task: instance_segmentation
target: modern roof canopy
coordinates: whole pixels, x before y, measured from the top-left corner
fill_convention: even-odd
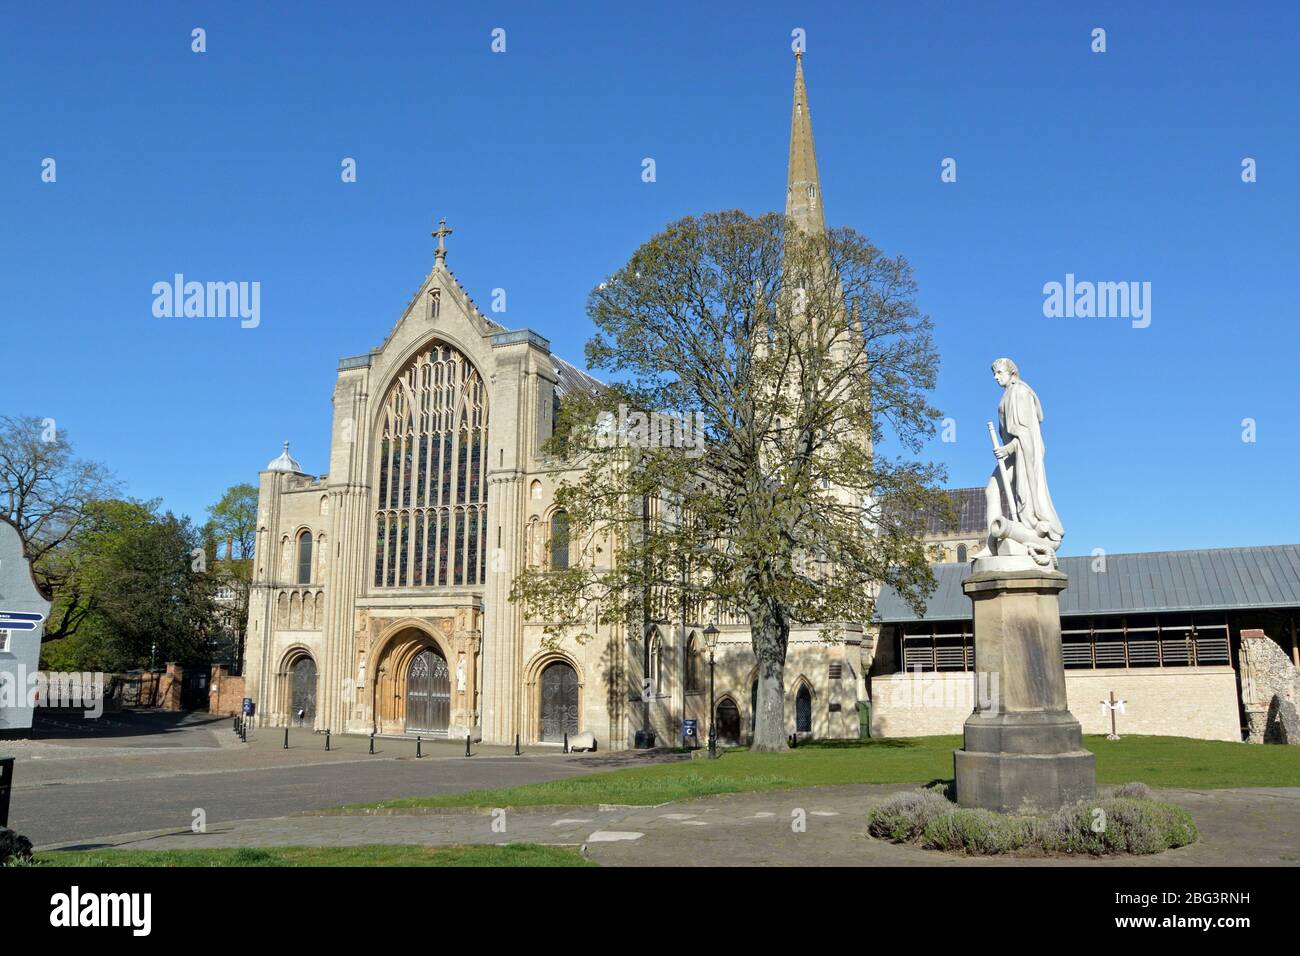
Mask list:
[[[1300,544],[1270,546],[1119,554],[1100,556],[1061,557],[1060,570],[1069,576],[1069,586],[1060,596],[1061,617],[1090,615],[1300,607]],[[918,617],[892,588],[883,588],[877,604],[876,619],[879,623],[968,620],[972,617],[972,604],[960,587],[968,572],[967,564],[941,564],[933,568],[938,583],[924,614]]]

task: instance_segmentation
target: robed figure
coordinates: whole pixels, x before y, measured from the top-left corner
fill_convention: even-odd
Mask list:
[[[1039,398],[1031,387],[1021,379],[1016,364],[1008,358],[999,358],[992,367],[995,378],[1004,391],[998,407],[998,437],[1002,443],[993,449],[998,464],[986,487],[986,500],[990,534],[987,548],[976,557],[997,554],[1029,554],[1040,564],[1055,564],[1055,554],[1065,533],[1051,498],[1045,472],[1045,452],[1041,429],[1043,411]],[[1004,515],[1001,508],[1004,494],[1013,514]]]

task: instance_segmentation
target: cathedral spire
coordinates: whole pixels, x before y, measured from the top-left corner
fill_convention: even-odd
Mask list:
[[[808,100],[802,65],[802,53],[797,51],[791,126],[786,211],[787,217],[794,219],[797,226],[809,234],[819,234],[825,232],[825,223]]]

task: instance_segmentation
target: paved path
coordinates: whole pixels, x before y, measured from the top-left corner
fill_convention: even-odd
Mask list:
[[[100,845],[137,849],[159,849],[293,845],[425,844],[531,842],[585,846],[590,858],[605,865],[800,866],[857,865],[1076,865],[1099,866],[1300,865],[1300,788],[1201,791],[1171,790],[1159,794],[1188,808],[1201,830],[1200,843],[1154,856],[1120,860],[995,858],[970,859],[884,843],[866,837],[866,809],[909,786],[854,785],[727,795],[653,807],[581,807],[509,810],[502,814],[460,811],[396,815],[301,815],[210,825],[205,835],[174,828],[166,832],[126,834],[96,842]]]
[[[324,752],[324,737],[305,730],[291,730],[289,751],[283,749],[283,730],[261,729],[245,744],[231,732],[229,719],[142,713],[97,721],[91,733],[81,724],[63,733],[47,724],[38,740],[0,742],[0,753],[17,756],[9,824],[38,844],[92,842],[107,835],[129,831],[189,829],[194,809],[203,809],[211,827],[233,820],[269,817],[354,803],[534,783],[645,761],[645,755],[562,755],[558,748],[538,748],[516,758],[511,748],[473,746],[474,757],[465,758],[463,742],[422,742],[423,759],[415,759],[415,738],[377,738],[375,755],[369,755],[366,737],[332,737],[330,753]]]

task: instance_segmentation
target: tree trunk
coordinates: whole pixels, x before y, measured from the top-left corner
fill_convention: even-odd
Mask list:
[[[758,661],[757,692],[753,740],[751,746],[752,751],[775,752],[788,750],[785,729],[784,706],[784,666],[790,630],[782,614],[766,607],[757,615],[751,613],[752,644]]]

